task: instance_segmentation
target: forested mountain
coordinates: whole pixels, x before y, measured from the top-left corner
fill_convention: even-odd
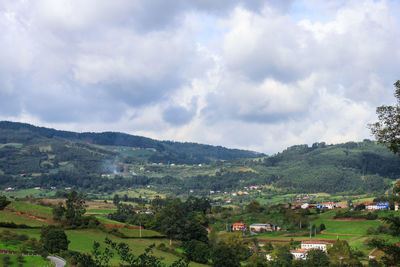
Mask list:
[[[316,143],[311,146],[305,145],[292,146],[280,153],[268,157],[251,151],[236,150],[206,145],[153,140],[148,138],[113,132],[97,133],[78,133],[54,130],[20,123],[0,122],[0,187],[14,186],[19,188],[72,186],[84,190],[96,192],[110,192],[130,187],[149,187],[158,192],[185,194],[192,191],[199,195],[206,195],[211,191],[232,191],[251,185],[267,185],[274,189],[289,192],[341,192],[346,191],[367,192],[378,191],[382,192],[388,188],[393,180],[400,178],[400,157],[392,154],[388,149],[369,140],[333,145],[322,143]]]
[[[266,173],[279,177],[276,181],[275,185],[279,187],[299,189],[305,191],[317,191],[332,192],[354,190],[368,191],[381,190],[389,186],[392,180],[400,179],[400,157],[395,155],[383,146],[369,140],[365,140],[362,142],[348,142],[343,144],[331,145],[327,145],[324,143],[316,143],[311,146],[303,145],[293,146],[273,156],[265,158],[257,163],[257,166],[264,168]]]
[[[117,132],[108,132],[96,133],[90,132],[80,133],[64,131],[41,127],[37,127],[29,124],[4,121],[0,121],[0,145],[5,146],[5,144],[21,144],[25,146],[52,144],[58,149],[67,143],[74,148],[83,146],[87,150],[91,151],[98,156],[98,151],[95,153],[91,150],[98,150],[90,145],[111,146],[121,146],[150,151],[155,153],[150,153],[147,159],[149,162],[176,163],[184,163],[188,164],[199,163],[207,163],[216,160],[226,160],[238,158],[250,158],[262,156],[264,154],[250,151],[235,149],[229,149],[224,147],[199,144],[186,142],[186,143],[167,141],[160,141],[144,137],[131,135]],[[110,154],[102,150],[106,155],[101,155],[102,160]],[[59,150],[54,153],[62,151]],[[70,153],[77,153],[75,151]]]

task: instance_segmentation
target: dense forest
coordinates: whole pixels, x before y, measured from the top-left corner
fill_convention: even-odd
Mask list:
[[[155,152],[147,159],[151,162],[176,163],[194,164],[192,163],[204,163],[216,160],[226,160],[238,158],[250,158],[262,156],[264,154],[251,151],[224,148],[224,147],[185,142],[186,143],[167,141],[159,141],[144,137],[115,132],[94,133],[90,132],[80,133],[64,131],[41,127],[37,127],[29,124],[4,121],[0,121],[0,144],[19,143],[26,145],[32,145],[40,143],[56,142],[61,140],[75,143],[80,143],[105,146],[120,146],[140,148]]]
[[[180,143],[154,140],[146,138],[117,133],[75,133],[37,127],[26,124],[7,122],[0,122],[0,187],[32,188],[40,186],[45,188],[56,187],[71,187],[90,192],[112,192],[126,188],[150,187],[160,193],[186,194],[191,191],[198,195],[208,195],[210,191],[234,191],[249,185],[267,185],[275,189],[291,192],[326,192],[330,193],[350,191],[355,192],[382,192],[390,187],[391,182],[400,177],[400,158],[392,154],[388,149],[369,140],[333,145],[328,145],[322,142],[311,145],[297,145],[271,156],[267,156],[248,151],[236,150],[190,143]]]

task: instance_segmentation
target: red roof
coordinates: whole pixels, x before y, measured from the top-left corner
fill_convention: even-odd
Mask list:
[[[377,203],[373,202],[364,202],[361,204],[368,205],[374,205]]]
[[[306,250],[299,249],[295,250],[292,250],[289,252],[294,253],[303,253],[307,254],[309,252]]]
[[[330,244],[328,242],[322,241],[313,241],[309,240],[311,241],[302,241],[302,243],[307,244]]]
[[[244,223],[234,223],[233,226],[242,226],[246,227],[247,225]]]

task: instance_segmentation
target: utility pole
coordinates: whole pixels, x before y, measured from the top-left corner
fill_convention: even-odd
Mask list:
[[[310,240],[312,238],[312,234],[311,221],[310,224]]]
[[[140,225],[139,229],[140,233],[140,239],[142,239],[142,233],[141,220],[141,216],[139,220]],[[139,216],[140,216],[140,215],[139,214]]]

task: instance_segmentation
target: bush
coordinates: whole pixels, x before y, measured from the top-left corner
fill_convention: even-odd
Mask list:
[[[191,241],[185,243],[184,247],[185,249],[185,254],[190,261],[194,261],[200,263],[206,264],[207,263],[209,258],[210,258],[210,249],[206,243],[199,241],[195,240],[191,240]]]
[[[375,213],[368,212],[366,216],[365,214],[365,219],[370,220],[376,220],[378,217],[379,216]]]

